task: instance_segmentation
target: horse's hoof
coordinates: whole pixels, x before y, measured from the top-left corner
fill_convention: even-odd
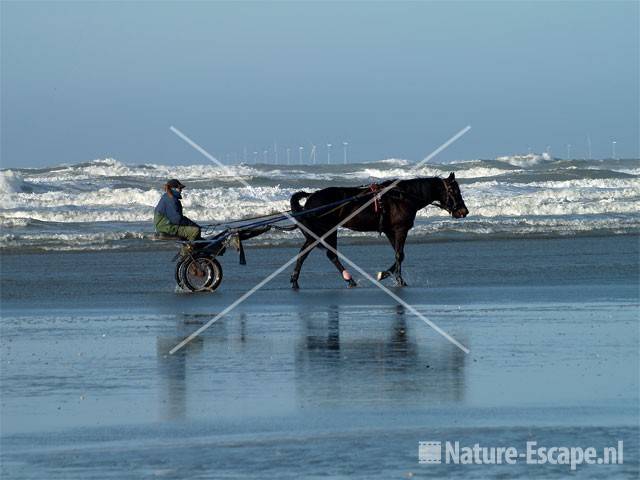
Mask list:
[[[405,287],[409,285],[402,279],[397,279],[396,282],[396,286],[401,287]]]
[[[387,271],[382,271],[377,273],[377,277],[376,277],[378,281],[380,281],[386,278],[389,274]]]
[[[291,288],[294,290],[299,290],[300,287],[299,286],[298,282],[294,280],[292,280],[291,283]]]
[[[353,288],[357,287],[357,283],[352,279],[349,279],[348,283],[347,281],[347,287],[349,288]]]

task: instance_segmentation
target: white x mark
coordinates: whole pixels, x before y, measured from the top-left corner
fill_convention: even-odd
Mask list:
[[[374,202],[377,197],[373,197],[337,224],[330,230],[320,237],[299,222],[292,216],[285,211],[284,215],[290,220],[294,222],[306,233],[315,238],[315,242],[292,258],[248,291],[217,315],[183,340],[170,350],[170,354],[175,353],[258,290],[294,262],[300,256],[315,248],[319,243],[337,255],[362,274],[370,281],[396,301],[404,306],[437,332],[466,353],[470,350],[448,334],[436,324],[425,317],[415,308],[403,300],[371,276],[354,262],[344,255],[326,243],[325,239],[339,228],[361,212]],[[445,149],[470,130],[471,126],[466,126],[432,152],[420,162],[413,167],[410,171],[418,169],[436,155]],[[172,125],[169,129],[211,161],[226,171],[230,170],[199,145]],[[399,178],[377,193],[380,197],[399,183]],[[242,178],[236,176],[237,180],[250,189],[252,189],[251,185]]]

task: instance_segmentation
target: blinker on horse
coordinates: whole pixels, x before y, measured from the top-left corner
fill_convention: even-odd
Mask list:
[[[297,221],[320,238],[325,235],[369,201],[372,195],[394,183],[395,185],[372,203],[347,221],[341,226],[355,231],[370,232],[378,231],[385,234],[395,251],[395,262],[386,270],[377,273],[378,281],[393,275],[398,286],[406,286],[401,270],[404,257],[404,246],[408,232],[414,225],[416,215],[419,210],[433,204],[445,210],[457,219],[465,217],[469,214],[453,172],[448,177],[419,178],[399,181],[390,180],[374,186],[356,187],[330,187],[311,193],[302,191],[294,193],[290,200],[292,213],[296,214],[332,203],[339,203],[338,207],[329,211],[315,215],[301,215]],[[299,289],[298,281],[302,265],[312,249],[311,245],[317,242],[317,238],[301,228],[306,240],[301,249],[291,279],[292,288]],[[316,246],[325,249],[328,259],[333,263],[350,287],[357,285],[339,260],[338,255],[318,242]],[[329,234],[323,240],[331,247],[337,250],[337,229]],[[299,201],[307,197],[305,205],[301,206]],[[351,199],[353,200],[340,204],[341,200]]]

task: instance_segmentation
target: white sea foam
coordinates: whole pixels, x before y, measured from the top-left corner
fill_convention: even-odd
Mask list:
[[[384,159],[372,163],[379,163],[392,165],[401,166],[406,166],[411,165],[409,161],[405,159],[401,159],[392,158],[388,159]]]
[[[299,166],[267,165],[238,165],[222,168],[213,164],[174,166],[150,164],[134,166],[110,159],[40,170],[0,170],[0,190],[5,196],[0,211],[0,225],[3,229],[0,247],[39,243],[49,248],[77,241],[79,245],[117,244],[121,240],[143,238],[141,231],[150,231],[154,208],[161,194],[160,188],[167,178],[179,178],[188,185],[183,203],[186,215],[202,223],[211,223],[274,213],[289,208],[289,198],[297,190],[309,191],[326,186],[344,184],[354,185],[394,178],[412,178],[416,176],[446,176],[452,170],[461,181],[461,187],[470,216],[462,222],[453,221],[447,213],[434,207],[418,212],[418,218],[429,223],[415,227],[424,232],[457,231],[472,234],[548,231],[558,234],[603,229],[616,232],[620,216],[631,218],[621,229],[628,232],[640,209],[640,177],[633,161],[580,161],[565,162],[543,157],[531,159],[532,165],[517,157],[495,161],[478,160],[425,165],[414,171],[414,165],[405,160],[391,159],[364,164]],[[295,233],[266,235],[263,241],[276,242]],[[238,181],[238,176],[252,185],[249,189]],[[621,170],[627,170],[631,177],[619,178]],[[137,225],[134,235],[126,225]]]
[[[529,167],[540,164],[542,162],[549,162],[554,160],[548,153],[536,154],[530,153],[532,154],[520,155],[514,155],[497,157],[496,160],[520,167]]]
[[[433,177],[437,176],[446,177],[453,170],[448,166],[425,165],[417,168],[403,169],[397,168],[384,170],[373,168],[366,168],[352,173],[351,176],[365,180],[367,179],[382,180],[396,178],[405,179],[419,177]],[[498,176],[513,172],[513,170],[506,170],[498,168],[484,167],[471,167],[473,168],[455,169],[455,174],[458,179],[468,179]]]
[[[8,228],[25,227],[33,223],[33,219],[29,218],[21,217],[0,217],[0,228]]]
[[[137,166],[130,166],[116,160],[108,158],[103,160],[98,160],[84,164],[72,165],[54,169],[47,172],[34,175],[34,181],[41,183],[48,183],[57,184],[65,182],[77,182],[89,180],[100,180],[124,178],[157,180],[159,182],[163,182],[170,178],[179,178],[184,182],[212,179],[220,181],[237,181],[237,177],[250,178],[258,173],[255,169],[242,165],[227,166],[221,167],[213,163],[177,166],[171,166],[152,164],[148,164]]]
[[[0,234],[0,248],[10,249],[11,248],[38,248],[44,250],[100,250],[118,248],[118,242],[125,240],[139,240],[152,238],[149,233],[122,231],[119,232],[61,233],[17,234]]]
[[[486,217],[505,216],[598,214],[636,212],[640,203],[640,179],[586,179],[518,184],[495,181],[478,182],[462,187],[466,203],[472,214]],[[5,203],[7,208],[0,210],[0,220],[15,219],[31,219],[48,222],[134,222],[151,221],[154,207],[161,196],[161,190],[144,190],[135,188],[103,189],[95,191],[77,192],[16,193],[8,197]],[[202,221],[221,221],[250,216],[268,214],[289,208],[289,198],[299,188],[264,187],[238,187],[186,190],[183,205],[189,216]],[[436,208],[419,212],[419,216],[432,216],[438,214]]]
[[[631,175],[636,175],[636,176],[640,175],[640,168],[619,168],[613,167],[615,168],[610,168],[610,171],[615,172]],[[588,166],[587,169],[592,170],[602,170],[602,166]]]
[[[180,178],[185,184],[212,181],[220,183],[239,184],[240,180],[249,181],[258,177],[279,180],[307,179],[309,180],[328,181],[347,178],[359,179],[365,182],[371,179],[410,178],[417,176],[438,176],[447,175],[452,169],[452,165],[427,164],[417,169],[406,160],[394,159],[383,160],[366,164],[353,164],[346,166],[335,166],[320,165],[311,167],[295,166],[290,167],[263,165],[255,166],[245,165],[219,166],[213,163],[178,166],[170,166],[154,164],[146,164],[138,166],[130,166],[113,159],[105,159],[82,164],[59,167],[48,171],[29,175],[29,181],[41,185],[45,184],[56,185],[66,184],[70,186],[89,183],[95,184],[112,185],[115,180],[134,180],[152,182],[159,188],[167,178]],[[501,175],[510,171],[499,167],[470,167],[465,161],[455,170],[458,178],[474,178]]]
[[[0,193],[5,197],[9,194],[20,192],[23,190],[24,182],[23,177],[19,174],[11,170],[0,171]]]
[[[6,203],[7,208],[0,210],[0,220],[13,219],[32,219],[49,222],[130,222],[151,221],[153,217],[153,210],[162,195],[160,190],[144,190],[128,188],[120,189],[104,189],[88,192],[46,192],[41,194],[25,193],[13,195]],[[289,199],[294,190],[277,187],[193,189],[187,192],[183,201],[184,210],[190,217],[212,221],[221,221],[241,217],[266,214],[288,209]]]

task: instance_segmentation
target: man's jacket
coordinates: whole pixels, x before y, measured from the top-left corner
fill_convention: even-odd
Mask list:
[[[154,222],[158,231],[163,231],[162,227],[164,227],[168,224],[177,225],[181,225],[183,216],[183,211],[179,196],[173,196],[173,197],[166,193],[164,193],[161,198],[155,209]]]

